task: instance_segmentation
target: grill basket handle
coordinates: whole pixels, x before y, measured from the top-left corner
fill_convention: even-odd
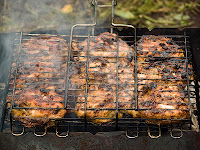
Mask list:
[[[149,137],[155,139],[155,138],[159,138],[161,136],[161,132],[160,123],[158,126],[158,130],[159,134],[156,136],[151,134],[151,132],[149,126],[148,127],[148,133]]]
[[[20,136],[23,135],[25,130],[23,126],[23,128],[21,133],[14,133],[13,127],[13,123],[12,126],[11,131],[12,135],[16,136]]]
[[[114,3],[114,7],[115,5],[116,7],[118,0],[111,0],[115,2],[112,3]],[[92,5],[95,5],[95,1],[99,1],[97,0],[93,0],[91,1]],[[111,6],[109,5],[101,5],[104,6]]]
[[[138,124],[140,123],[137,123],[136,130],[136,135],[132,136],[133,135],[129,135],[128,131],[128,127],[126,127],[126,137],[130,139],[134,139],[138,137],[139,135],[139,125]]]
[[[67,135],[60,135],[58,131],[58,124],[56,127],[56,136],[58,136],[60,138],[65,138],[69,136],[69,127],[66,134]]]
[[[180,131],[176,131],[176,132],[180,132],[180,136],[174,136],[173,132],[173,128],[174,127],[170,126],[170,136],[175,139],[180,139],[183,135],[182,124],[180,127]]]
[[[40,134],[36,133],[36,126],[34,130],[34,135],[40,137],[45,136],[47,132],[47,127],[44,128],[44,130],[45,130],[43,134]]]

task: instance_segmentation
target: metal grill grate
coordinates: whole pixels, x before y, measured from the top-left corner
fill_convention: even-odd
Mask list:
[[[152,138],[157,138],[161,136],[161,132],[165,133],[169,131],[171,136],[175,138],[179,138],[183,136],[183,131],[191,131],[195,128],[198,128],[197,117],[194,115],[196,110],[196,100],[194,80],[191,76],[195,76],[191,64],[191,49],[189,39],[185,34],[181,35],[159,35],[159,36],[171,39],[177,44],[177,50],[175,53],[184,53],[183,57],[147,56],[139,54],[144,50],[140,46],[140,40],[145,36],[136,35],[136,28],[130,25],[114,24],[114,8],[116,1],[112,0],[112,5],[98,5],[97,0],[91,1],[95,7],[95,18],[93,24],[79,24],[72,27],[71,35],[48,35],[20,33],[19,38],[16,38],[17,48],[15,49],[11,72],[11,80],[7,97],[7,111],[11,114],[10,118],[11,128],[13,135],[20,135],[32,129],[22,127],[22,119],[31,119],[33,129],[36,136],[44,136],[47,132],[47,127],[49,131],[55,131],[57,136],[67,138],[69,131],[89,131],[89,132],[125,130],[128,138],[134,138],[141,134],[148,134]],[[141,107],[141,94],[150,84],[150,82],[162,83],[164,87],[170,81],[177,87],[176,83],[180,81],[183,82],[184,89],[182,90],[187,107],[180,110],[188,112],[188,117],[178,119],[174,118],[160,118],[142,117],[138,116],[138,112],[152,111],[152,109],[147,107]],[[154,64],[156,69],[163,67],[162,60],[166,63],[166,60],[175,60],[165,66],[169,67],[173,67],[177,60],[183,61],[184,65],[183,69],[185,73],[184,79],[176,78],[172,76],[166,76],[162,78],[152,78],[153,72],[149,78],[150,73],[140,72],[139,66],[144,66],[150,64]],[[26,104],[19,104],[20,99],[26,98],[27,93],[23,93],[25,86],[29,86],[28,91],[32,91],[31,86],[40,91],[44,97],[46,92],[53,92],[51,99],[60,99],[52,102],[59,107],[51,107],[47,101],[45,106],[28,107]],[[101,28],[97,28],[97,7],[112,7],[112,21],[110,29]],[[16,116],[17,110],[28,112],[28,110],[37,112],[42,111],[64,111],[66,114],[60,117],[52,117],[48,116],[45,117],[28,118],[22,115]],[[27,53],[26,43],[30,43],[33,40],[42,38],[44,43],[39,44],[42,48],[38,51],[38,47],[29,49],[33,54]],[[54,53],[44,57],[43,52],[47,48],[49,52],[51,46],[45,44],[49,43],[57,45],[56,50],[61,53]],[[167,111],[180,111],[178,109],[164,108],[158,110]],[[167,90],[160,90],[161,93],[170,92],[175,92],[179,93],[179,91]],[[168,125],[162,125],[163,121],[172,122]],[[41,121],[42,127],[38,127],[37,119]],[[47,71],[33,70],[38,67]],[[68,40],[69,36],[69,49],[66,41],[61,40],[64,39]],[[174,52],[167,50],[164,52],[169,54]],[[146,46],[147,49],[155,48],[152,46]],[[127,29],[127,35],[122,32]],[[35,94],[37,100],[40,96]],[[166,104],[161,102],[161,106]],[[38,83],[39,87],[35,87]],[[36,74],[41,72],[41,75]],[[48,87],[55,86],[52,88]]]
[[[127,137],[131,138],[148,133],[151,138],[159,137],[163,133],[169,131],[174,138],[181,137],[184,131],[192,131],[195,125],[194,116],[194,112],[196,109],[196,98],[194,84],[194,79],[189,79],[188,74],[186,79],[183,79],[188,82],[185,84],[186,88],[184,91],[185,98],[187,98],[189,107],[187,110],[191,112],[190,117],[184,119],[169,119],[170,121],[175,120],[180,120],[180,122],[172,125],[156,125],[148,124],[147,120],[168,120],[166,119],[154,119],[134,117],[126,113],[123,113],[123,118],[120,113],[130,110],[138,110],[136,111],[144,110],[139,107],[137,109],[136,106],[140,101],[137,95],[143,91],[137,88],[141,85],[146,85],[140,83],[140,81],[149,80],[161,80],[159,79],[138,79],[139,74],[135,71],[140,57],[138,54],[140,50],[138,50],[138,41],[143,37],[139,36],[121,35],[117,28],[112,30],[116,35],[116,47],[113,49],[108,49],[108,54],[104,53],[104,56],[95,56],[94,53],[90,54],[94,49],[90,48],[92,40],[100,35],[106,33],[107,29],[95,29],[94,36],[92,31],[87,28],[74,30],[73,39],[73,45],[70,56],[66,62],[68,63],[68,68],[64,71],[67,75],[60,78],[56,77],[48,78],[44,77],[39,79],[38,84],[40,83],[52,84],[59,87],[62,83],[62,90],[63,94],[58,95],[63,97],[63,101],[61,103],[66,105],[67,114],[65,117],[56,119],[56,134],[62,137],[68,135],[68,131],[86,131],[95,132],[102,131],[127,130]],[[88,99],[92,95],[88,95],[93,91],[97,91],[97,87],[111,88],[113,93],[110,95],[115,95],[111,107],[103,108],[86,108]],[[35,57],[24,57],[24,52],[16,53],[20,49],[16,49],[13,60],[11,72],[14,72],[11,78],[10,86],[7,98],[12,97],[17,97],[14,92],[20,89],[16,87],[19,83],[17,81],[20,70],[15,68],[20,68],[21,62],[33,62],[36,60],[42,63],[42,60]],[[114,66],[114,72],[109,72],[105,74],[115,74],[115,78],[110,81],[114,83],[103,83],[103,79],[107,82],[111,79],[109,78],[99,78],[97,83],[93,83],[87,82],[92,80],[96,76],[88,77],[91,73],[90,69],[96,69],[90,66],[96,60],[100,63],[105,60],[108,60],[107,64],[113,64],[110,66]],[[179,46],[179,48],[184,50],[184,57],[180,59],[185,60],[185,66],[187,66],[187,59],[189,64],[191,63],[191,59],[189,37],[184,35],[162,35],[165,37],[173,39]],[[14,135],[19,135],[31,129],[24,128],[18,120],[25,117],[15,117],[11,115],[11,122],[12,130]],[[125,59],[134,61],[134,66],[132,66],[133,76],[131,79],[129,73],[120,73],[121,65],[115,65],[121,61],[121,59]],[[106,111],[108,110],[115,113],[112,117],[86,117],[88,111],[94,112],[95,111]],[[127,108],[123,108],[120,104],[120,97],[119,92],[124,91],[132,91],[132,95],[125,96],[128,100],[123,103],[131,105]],[[11,110],[30,109],[36,109],[31,107],[24,108],[15,104],[15,99],[7,102],[8,110],[13,111]],[[126,56],[119,56],[120,50],[119,52],[120,43],[119,39],[122,39],[127,45],[120,47],[123,49],[128,47],[131,51],[127,51]],[[47,126],[41,129],[37,126],[33,128],[36,136],[46,135],[47,130]],[[21,38],[15,40],[20,43],[29,40],[35,35],[30,34],[26,35],[26,33],[21,33]],[[84,116],[77,117],[76,112],[79,109],[75,106],[80,103],[85,104],[83,108]],[[85,81],[85,86],[79,87],[73,87],[73,82],[75,78]],[[76,76],[76,71],[78,71],[77,66],[82,66],[85,70],[85,76],[82,77]],[[82,56],[82,61],[78,60],[79,56],[78,55],[80,51],[84,52],[83,47],[77,47],[83,43],[86,43],[87,50]],[[120,81],[120,74],[125,74],[124,82]],[[22,84],[29,85],[34,85],[38,82],[27,82]],[[81,97],[85,100],[82,102],[78,102],[77,99]],[[37,109],[53,109],[51,108],[37,107]],[[128,80],[133,81],[131,83],[122,84]],[[46,79],[51,79],[53,82],[45,82]],[[177,82],[178,79],[167,79],[167,81],[173,80]],[[62,78],[64,82],[56,82]],[[37,134],[37,130],[45,133]],[[54,131],[54,127],[49,129],[50,131]],[[129,69],[132,68],[127,66],[123,68]],[[23,51],[23,46],[20,47],[21,51]],[[133,98],[129,101],[128,97],[132,97]],[[17,47],[23,44],[16,44]],[[110,54],[117,54],[111,57]],[[192,70],[191,66],[187,68]],[[28,78],[24,77],[22,78],[26,80]],[[144,62],[144,64],[148,64],[148,62]],[[15,79],[15,83],[11,81]],[[48,118],[54,120],[56,118]],[[94,120],[102,120],[99,122]],[[64,131],[66,135],[62,135]],[[67,84],[65,86],[65,79]],[[10,102],[12,105],[8,106]],[[42,35],[36,35],[37,37]],[[48,36],[54,36],[53,34]],[[63,36],[64,38],[69,36]],[[42,55],[38,55],[39,58]],[[99,73],[103,75],[103,72]],[[132,89],[129,89],[131,85]],[[79,51],[77,54],[76,50]],[[46,67],[49,68],[48,64]],[[135,43],[135,39],[137,39]],[[83,95],[79,94],[83,93]]]

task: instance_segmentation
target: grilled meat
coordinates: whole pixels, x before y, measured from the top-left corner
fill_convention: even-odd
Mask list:
[[[139,110],[135,111],[135,100],[134,59],[134,51],[131,47],[115,34],[106,32],[96,36],[92,36],[82,42],[73,41],[72,46],[71,60],[69,66],[68,100],[74,100],[75,97],[75,112],[78,117],[84,118],[95,123],[106,123],[111,121],[117,117],[121,118],[125,112],[136,118],[140,117],[146,119],[147,123],[158,124],[167,124],[179,121],[172,120],[188,119],[189,115],[189,102],[186,91],[187,83],[187,74],[186,61],[183,50],[173,41],[169,38],[161,36],[144,36],[137,42],[137,61],[138,103]],[[16,88],[13,103],[14,108],[19,107],[21,109],[12,109],[14,117],[17,117],[25,126],[29,127],[46,124],[52,125],[51,119],[61,118],[65,116],[66,111],[63,104],[64,100],[64,87],[66,70],[67,52],[67,45],[63,39],[55,37],[42,37],[40,38],[33,38],[28,42],[22,44],[22,49],[20,55],[21,62],[18,64],[16,82],[11,80],[10,88]],[[192,80],[193,76],[192,66],[188,63],[188,69],[189,79]],[[14,60],[11,78],[14,79],[16,62]],[[12,101],[12,96],[8,96],[8,101]]]
[[[53,120],[61,118],[66,114],[66,110],[64,108],[64,90],[66,67],[67,55],[68,51],[66,42],[63,38],[55,37],[42,36],[40,37],[32,37],[27,41],[22,43],[22,47],[20,51],[16,51],[14,55],[19,55],[18,66],[17,65],[16,60],[13,61],[11,73],[10,91],[7,98],[9,108],[12,100],[12,113],[13,117],[20,121],[27,127],[31,127],[39,125],[45,125],[49,126],[53,125]],[[16,74],[16,81],[14,79]]]
[[[170,121],[170,119],[187,119],[189,116],[189,101],[187,95],[187,90],[185,90],[187,84],[187,80],[186,59],[184,56],[184,52],[175,42],[168,38],[160,36],[143,36],[139,41],[137,45],[138,52],[138,64],[137,68],[138,76],[138,100],[139,114],[141,118],[148,119],[147,123],[160,124],[167,124],[179,121]],[[192,67],[189,63],[188,67],[189,79],[193,79]],[[152,120],[150,119],[162,119],[160,120]]]
[[[74,71],[71,75],[72,85],[76,85],[75,88],[79,89],[76,107],[78,117],[86,117],[94,122],[99,123],[107,122],[112,120],[107,118],[115,118],[116,114],[115,110],[118,108],[127,109],[135,109],[134,78],[134,60],[132,59],[134,56],[130,47],[120,39],[119,40],[118,47],[116,42],[107,42],[110,41],[116,41],[116,34],[104,33],[96,37],[90,39],[90,41],[85,40],[84,42],[76,44],[75,51],[80,51],[74,56],[74,60],[79,62],[71,65]],[[185,89],[187,84],[186,63],[183,50],[169,38],[158,36],[143,36],[137,44],[137,50],[138,62],[137,67],[138,89],[138,105],[139,111],[134,110],[118,111],[120,118],[123,113],[128,113],[137,118],[140,117],[146,119],[148,123],[159,124],[167,124],[178,121],[170,121],[170,119],[187,119],[189,116],[189,103]],[[192,67],[189,63],[188,67],[189,79],[193,79]],[[101,110],[109,107],[110,110]],[[116,63],[118,55],[118,67]],[[106,118],[104,119],[94,119],[96,118]],[[118,86],[116,87],[117,82],[118,82]],[[117,48],[120,50],[117,52]],[[87,65],[87,59],[89,60]],[[85,89],[87,85],[87,91]]]
[[[101,34],[98,36],[87,39],[83,42],[79,43],[74,43],[73,53],[79,52],[72,56],[76,62],[71,66],[73,71],[70,78],[72,85],[76,85],[77,90],[80,90],[75,94],[82,95],[78,97],[76,106],[77,110],[76,112],[78,117],[82,117],[86,116],[88,119],[92,119],[93,122],[100,123],[104,123],[112,120],[106,118],[116,118],[116,110],[118,104],[118,108],[124,108],[132,102],[134,93],[133,90],[134,80],[133,73],[134,69],[133,68],[134,62],[132,61],[133,53],[133,49],[125,43],[122,39],[118,38],[116,34],[112,34],[107,32]],[[122,117],[122,113],[119,111],[118,118]],[[86,85],[87,87],[87,91],[85,91]],[[85,83],[87,79],[88,84]],[[109,109],[107,110],[100,110],[102,109]],[[89,41],[89,47],[87,46]],[[88,64],[86,63],[88,58]],[[116,96],[117,93],[118,99]]]
[[[85,114],[89,121],[90,120],[96,123],[105,123],[111,121],[111,119],[115,119],[116,117],[116,97],[114,93],[116,92],[112,90],[108,90],[107,88],[99,88],[99,89],[94,91],[90,90],[87,94],[87,100],[86,100],[84,95],[80,95],[77,99],[77,101],[76,108],[78,109],[76,113],[77,113],[78,117],[80,117],[84,118],[85,116]],[[119,113],[118,116],[120,118],[122,117],[122,113]],[[87,110],[85,111],[84,109],[86,108]],[[92,110],[89,110],[90,109]],[[102,110],[103,109],[105,110]]]

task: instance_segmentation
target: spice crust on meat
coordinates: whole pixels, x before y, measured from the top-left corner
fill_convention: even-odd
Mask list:
[[[54,120],[56,119],[63,118],[67,112],[64,108],[64,99],[63,95],[66,67],[67,67],[66,63],[68,51],[67,45],[65,40],[61,38],[57,37],[49,36],[41,36],[37,37],[32,37],[27,41],[22,43],[20,53],[15,49],[14,56],[19,55],[19,60],[18,65],[14,60],[12,64],[11,76],[10,89],[15,90],[14,93],[9,93],[7,97],[8,107],[10,107],[13,102],[12,113],[13,117],[20,121],[27,127],[33,127],[38,125],[43,126],[43,125],[50,126],[54,125]],[[16,75],[16,80],[11,80],[15,78]]]
[[[71,75],[71,79],[72,85],[76,85],[77,88],[83,92],[78,92],[80,96],[77,97],[76,112],[77,116],[82,118],[86,116],[88,120],[97,123],[104,123],[109,122],[116,118],[116,114],[117,104],[119,108],[124,108],[128,107],[133,100],[134,94],[134,78],[133,74],[134,70],[133,68],[134,64],[133,60],[133,48],[132,48],[120,38],[115,34],[106,32],[101,34],[90,39],[89,44],[89,51],[88,48],[88,39],[82,42],[78,43],[74,43],[75,49],[74,47],[73,52],[76,51],[78,55],[74,56],[74,60],[79,62],[80,66],[76,69],[76,73]],[[124,114],[120,111],[118,111],[118,118],[121,118]],[[88,67],[87,64],[87,55],[89,55],[88,60]],[[87,86],[87,91],[85,91],[86,86]],[[86,84],[86,77],[88,83]],[[87,65],[88,71],[86,68]],[[118,99],[116,96],[117,93]]]
[[[141,118],[147,119],[146,123],[161,124],[167,124],[177,122],[182,119],[188,119],[190,115],[189,110],[189,100],[187,94],[187,76],[186,59],[184,55],[184,51],[172,39],[161,36],[144,36],[138,41],[137,45],[138,67],[137,65],[138,87],[138,100],[139,114]],[[189,80],[193,80],[193,76],[192,65],[188,63],[188,76]]]

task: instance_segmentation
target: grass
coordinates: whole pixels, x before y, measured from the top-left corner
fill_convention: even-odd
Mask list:
[[[198,0],[189,1],[171,0],[121,0],[115,8],[115,17],[116,22],[121,22],[119,23],[125,22],[125,23],[134,25],[137,27],[146,27],[150,29],[157,27],[171,27],[178,28],[190,26],[194,23],[191,16],[200,12],[200,1]],[[111,15],[111,12],[107,10],[107,11],[100,12],[100,18],[102,19]]]
[[[191,18],[192,13],[198,13],[199,11],[198,7],[200,6],[199,0],[193,0],[193,2],[190,1],[168,0],[127,0],[122,3],[121,3],[116,7],[115,14],[118,18],[119,20],[123,20],[138,27],[147,27],[150,29],[157,27],[173,27],[177,28],[184,27],[194,24]]]

